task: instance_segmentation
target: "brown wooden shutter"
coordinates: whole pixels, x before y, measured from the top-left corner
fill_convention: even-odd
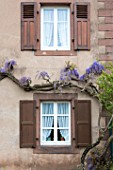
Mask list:
[[[77,146],[86,146],[91,143],[91,101],[87,100],[80,100],[77,102],[77,106],[75,121],[76,119],[76,140]]]
[[[75,33],[74,37],[75,35],[74,46],[75,50],[80,49],[85,49],[89,50],[90,48],[90,4],[85,2],[83,3],[75,3],[74,14],[75,15],[74,20],[74,29]]]
[[[21,3],[21,49],[24,50],[35,50],[36,48],[36,3],[30,2],[23,2],[25,3]]]
[[[35,110],[36,106],[35,101],[20,101],[20,147],[23,148],[34,148],[36,143],[35,138],[36,140],[36,122],[35,124],[36,120],[35,120],[36,118],[35,117],[36,113],[35,115]]]

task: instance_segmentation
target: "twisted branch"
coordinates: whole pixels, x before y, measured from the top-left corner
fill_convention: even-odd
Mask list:
[[[85,169],[85,165],[84,164],[87,153],[96,146],[98,145],[103,138],[102,136],[100,137],[99,137],[97,141],[94,143],[87,146],[83,153],[81,158],[81,162],[83,169],[84,170]]]
[[[54,90],[54,83],[56,82],[49,82],[45,84],[36,84],[32,86],[30,85],[21,85],[21,84],[17,78],[13,76],[10,72],[2,73],[0,71],[0,81],[7,77],[8,78],[18,85],[18,86],[24,90],[29,92],[30,91],[49,91]],[[74,87],[77,88],[81,90],[81,92],[86,92],[90,95],[92,96],[96,96],[97,92],[97,89],[95,90],[96,87],[93,85],[92,84],[92,83],[81,82],[79,81],[81,80],[75,79],[77,78],[72,77],[72,80],[69,82],[67,84],[62,82],[56,81],[58,84],[60,86],[64,88],[68,87],[66,86],[70,87]],[[58,87],[55,89],[58,90]],[[80,82],[80,84],[82,85],[79,85],[79,82]]]

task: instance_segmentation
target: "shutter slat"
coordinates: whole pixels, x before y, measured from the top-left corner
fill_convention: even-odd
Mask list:
[[[75,39],[74,44],[75,50],[80,49],[84,49],[82,50],[86,49],[89,50],[90,48],[90,4],[85,2],[83,3],[82,3],[78,2],[80,3],[75,3],[75,9],[74,7],[75,11],[74,14],[75,14],[74,21],[75,33],[74,37],[75,35]]]
[[[24,5],[23,8],[23,18],[34,18],[34,4],[30,4],[32,5]]]
[[[20,101],[20,147],[23,148],[25,147],[30,148],[35,147],[35,146],[36,140],[35,142],[36,134],[36,127],[35,112],[35,101]]]
[[[79,100],[77,104],[76,117],[76,140],[77,146],[84,146],[82,147],[86,146],[91,143],[91,101],[87,100]]]
[[[23,125],[33,125],[33,122],[31,121],[24,121],[20,123]]]
[[[33,3],[28,2],[30,3],[24,2],[26,3],[21,3],[21,49],[24,50],[36,50],[36,3],[31,2]]]
[[[88,18],[88,10],[86,5],[77,5],[77,15],[76,13],[77,17],[78,18]]]

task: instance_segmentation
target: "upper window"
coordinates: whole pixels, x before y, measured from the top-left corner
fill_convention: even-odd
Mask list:
[[[41,9],[41,50],[70,50],[70,12],[69,8],[57,7],[45,7]]]
[[[70,135],[70,103],[68,102],[42,102],[41,105],[41,115],[40,113],[41,119],[41,145],[69,145],[71,144]]]
[[[81,2],[73,3],[73,0],[66,1],[62,0],[56,0],[55,3],[44,0],[40,0],[39,3],[28,2],[22,3],[21,8],[22,13],[21,14],[21,49],[24,50],[35,50],[35,54],[38,55],[76,55],[76,50],[89,50],[90,48],[90,4],[85,2]]]

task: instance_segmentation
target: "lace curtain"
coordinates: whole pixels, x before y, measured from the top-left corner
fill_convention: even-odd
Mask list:
[[[42,115],[43,113],[42,122],[42,127],[44,128],[45,127],[50,129],[43,129],[43,133],[42,137],[43,141],[46,141],[47,139],[50,135],[52,128],[51,130],[53,123],[54,119],[53,116],[49,116],[51,115],[55,112],[53,112],[54,107],[53,109],[53,103],[42,103]]]
[[[57,9],[57,11],[58,12],[54,13],[54,8],[52,9],[44,9],[44,20],[43,27],[44,25],[44,30],[43,35],[44,33],[43,39],[45,48],[46,47],[53,47],[55,45],[54,42],[54,41],[56,42],[57,41],[57,46],[60,47],[66,47],[68,42],[68,18],[67,9]],[[54,34],[57,35],[57,37],[56,35],[57,40],[54,40]],[[55,23],[57,23],[57,29],[53,28],[55,27]],[[54,17],[55,13],[56,15],[54,19]],[[53,31],[57,30],[56,31],[56,32]]]
[[[57,13],[58,17],[58,27],[57,25],[58,29],[58,36],[57,34],[58,38],[58,46],[62,47],[66,47],[68,42],[68,38],[67,40],[68,36],[67,38],[68,32],[68,24],[67,20],[68,22],[67,13],[67,9],[58,9],[58,15]]]
[[[58,116],[58,122],[59,128],[63,128],[61,129],[59,129],[62,136],[64,137],[65,141],[68,141],[69,139],[69,104],[67,103],[58,103],[58,114],[60,115],[61,113],[61,116]]]
[[[50,47],[54,45],[54,10],[52,9],[44,9],[44,26],[43,24],[44,28],[44,33],[43,31],[44,35],[44,39],[43,37],[44,42],[44,46],[46,46]]]
[[[47,141],[49,139],[47,139],[50,135],[53,128],[54,120],[54,114],[55,110],[54,109],[54,103],[42,103],[42,129],[43,127],[42,139],[43,141]],[[57,128],[59,129],[60,133],[62,136],[63,138],[64,136],[65,141],[68,141],[69,139],[69,103],[57,103],[57,123],[58,127]]]

